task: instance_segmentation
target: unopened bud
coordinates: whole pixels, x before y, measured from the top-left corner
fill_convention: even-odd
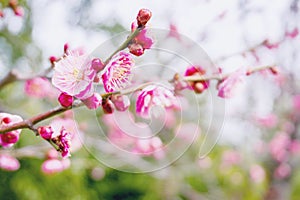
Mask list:
[[[144,51],[144,50],[141,44],[135,43],[133,43],[128,46],[130,53],[131,53],[136,56],[140,56],[143,55]]]
[[[143,9],[139,10],[139,12],[136,19],[137,19],[137,23],[139,27],[143,26],[147,25],[146,24],[150,19],[152,15],[151,11],[147,9]]]
[[[52,137],[53,131],[51,127],[52,126],[43,126],[38,128],[38,132],[41,136],[43,138],[46,140],[50,140]]]
[[[99,71],[103,70],[105,66],[104,67],[104,63],[100,60],[102,59],[96,58],[92,60],[92,64],[91,65],[94,70]]]
[[[130,105],[130,101],[128,97],[129,96],[123,95],[113,95],[111,99],[114,104],[115,108],[119,111],[123,111],[127,110]]]
[[[73,97],[69,95],[66,93],[61,93],[58,99],[59,103],[64,107],[68,107],[72,105],[73,101]]]
[[[103,99],[102,101],[102,105],[104,113],[107,114],[112,114],[114,110],[113,105],[113,103],[108,99]]]

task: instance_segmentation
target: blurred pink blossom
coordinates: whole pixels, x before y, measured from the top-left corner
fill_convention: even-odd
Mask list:
[[[219,83],[217,88],[219,92],[218,91],[218,96],[224,98],[230,98],[234,96],[234,93],[238,86],[242,82],[244,77],[245,77],[245,71],[243,70],[238,70],[231,75]]]
[[[163,157],[164,155],[163,153],[159,153],[159,152],[163,152],[163,144],[160,138],[158,137],[150,137],[152,138],[142,139],[137,139],[135,142],[135,147],[133,150],[134,153],[137,153],[146,156],[152,156],[152,155],[158,159]]]
[[[222,161],[224,165],[228,166],[235,165],[240,163],[242,159],[240,153],[238,151],[232,150],[227,150],[223,152],[222,157]]]
[[[287,163],[282,163],[275,169],[274,176],[278,179],[283,179],[289,176],[291,172],[291,168],[289,164]]]
[[[69,96],[74,96],[80,99],[85,99],[89,97],[93,94],[93,85],[92,85],[96,72],[91,65],[91,59],[87,56],[84,55],[80,56],[77,54],[69,54],[61,60],[55,64],[54,70],[54,74],[52,80],[52,84],[56,87],[63,92],[66,92]]]
[[[15,158],[9,155],[1,154],[0,155],[0,168],[4,170],[10,171],[14,171],[19,169],[20,168],[20,164],[18,160]]]
[[[293,96],[293,105],[294,109],[300,111],[300,94]]]
[[[57,160],[59,159],[49,159],[45,161],[44,161],[41,167],[42,172],[46,174],[52,174],[60,172],[70,167],[70,163],[71,164],[69,159]]]
[[[35,77],[37,78],[30,79],[25,82],[25,87],[24,85],[25,92],[28,96],[40,98],[50,97],[54,97],[54,96],[56,93],[55,88],[53,88],[50,82],[47,78],[39,77]]]
[[[286,158],[287,154],[287,150],[290,144],[290,140],[289,135],[288,135],[285,133],[279,133],[270,141],[269,145],[269,149],[271,154],[274,159],[280,162],[284,161]]]
[[[123,51],[121,51],[113,57],[107,65],[107,67],[102,75],[102,79],[104,88],[106,92],[112,92],[125,88],[130,83],[131,75],[131,71],[134,65],[134,61],[131,55]]]
[[[19,136],[21,132],[21,128],[17,130],[12,131],[2,134],[0,134],[0,145],[2,145],[4,147],[10,147],[14,144],[19,140]],[[1,128],[20,122],[24,120],[19,116],[6,113],[0,113],[0,128]]]
[[[255,164],[250,167],[250,176],[253,182],[258,183],[260,183],[264,181],[266,177],[266,174],[264,169],[261,165]]]
[[[276,115],[274,114],[270,114],[262,117],[256,117],[256,120],[258,124],[267,128],[272,128],[276,126],[278,122],[278,119]]]

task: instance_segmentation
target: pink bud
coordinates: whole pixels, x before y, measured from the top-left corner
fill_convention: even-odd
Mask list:
[[[143,9],[139,10],[139,12],[136,19],[137,19],[137,22],[139,27],[143,26],[147,25],[146,24],[150,19],[152,15],[151,11],[147,9]]]
[[[100,60],[102,59],[96,58],[92,60],[92,64],[91,64],[93,69],[97,71],[99,71],[103,70],[105,66],[104,67],[104,63]]]
[[[0,18],[3,18],[4,16],[4,14],[2,10],[0,10]]]
[[[129,100],[128,96],[122,95],[113,95],[111,99],[114,104],[115,108],[119,111],[123,111],[127,110],[130,104],[130,100]]]
[[[66,54],[69,48],[69,44],[67,43],[65,43],[64,46],[64,51]]]
[[[135,43],[133,43],[128,46],[130,53],[131,53],[136,56],[140,56],[143,55],[144,51],[144,50],[141,44]]]
[[[92,96],[86,99],[82,100],[83,103],[90,109],[97,109],[102,103],[102,98],[100,94],[98,93],[94,93]]]
[[[15,143],[19,140],[19,133],[13,132],[9,132],[4,134],[3,135],[2,133],[0,137],[2,146],[7,146],[7,147]]]
[[[51,127],[52,126],[43,126],[38,128],[38,132],[41,136],[42,137],[46,140],[48,140],[52,138],[53,131]]]
[[[68,107],[72,105],[73,101],[73,97],[64,92],[63,93],[62,92],[58,98],[59,103],[64,107]]]
[[[54,64],[54,62],[58,59],[54,56],[50,56],[49,59],[50,63],[53,64]]]
[[[112,114],[114,110],[113,105],[113,103],[108,99],[103,99],[102,102],[102,107],[105,114]]]

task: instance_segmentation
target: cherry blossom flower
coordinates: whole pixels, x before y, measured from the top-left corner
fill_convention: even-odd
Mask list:
[[[108,92],[112,92],[125,88],[129,83],[131,76],[131,71],[134,65],[134,61],[131,55],[123,51],[121,51],[113,57],[107,65],[107,67],[105,71],[102,75],[102,79],[105,91]]]
[[[82,146],[81,138],[84,136],[78,127],[78,126],[75,121],[69,118],[55,118],[50,124],[51,128],[52,126],[53,133],[52,137],[58,137],[61,133],[62,128],[66,130],[70,135],[70,140],[72,145],[70,147],[70,152],[72,152],[72,153],[80,149]]]
[[[153,138],[143,139],[139,139],[135,141],[135,147],[132,152],[140,154],[146,156],[150,156],[152,155],[156,157],[156,158],[160,158],[165,154],[161,154],[158,152],[162,151],[163,145],[163,144],[160,138],[158,137],[151,137]]]
[[[80,99],[85,99],[89,97],[93,94],[93,85],[92,85],[94,78],[96,75],[96,71],[92,67],[91,60],[88,56],[84,55],[79,56],[78,54],[73,54],[71,53],[55,64],[54,70],[54,74],[52,80],[52,84],[60,90],[66,93],[71,96],[74,96]]]
[[[150,117],[149,114],[151,107],[156,106],[162,106],[166,108],[176,107],[178,102],[176,98],[172,92],[164,87],[155,85],[152,85],[145,87],[140,93],[137,98],[136,107],[136,112],[143,117],[147,118]]]
[[[287,155],[287,150],[291,143],[289,136],[285,133],[279,133],[273,138],[269,144],[269,149],[272,157],[276,160],[280,162],[284,161],[286,159]]]
[[[90,109],[97,109],[100,105],[101,107],[102,102],[102,98],[100,94],[98,93],[94,93],[92,96],[84,100],[81,101]]]
[[[20,168],[20,164],[18,160],[15,158],[9,155],[4,154],[0,154],[0,168],[7,171],[15,171],[19,169]]]
[[[19,140],[19,136],[21,132],[21,128],[17,130],[11,131],[0,135],[0,145],[2,145],[4,147],[10,147],[14,144]],[[6,113],[0,113],[0,128],[1,128],[20,122],[24,120],[19,116],[17,115],[13,115]]]
[[[141,56],[144,52],[145,49],[150,49],[152,46],[154,42],[153,38],[150,35],[149,37],[149,33],[148,29],[144,28],[138,34],[132,41],[128,46],[130,53],[131,53],[137,56]],[[132,23],[131,29],[133,33],[135,31],[137,27],[135,23]]]
[[[265,179],[266,175],[265,171],[263,167],[257,164],[255,164],[250,167],[250,176],[253,181],[253,182],[258,183],[262,183]]]
[[[60,131],[60,135],[51,139],[58,147],[60,151],[63,158],[69,157],[71,154],[70,155],[71,139],[71,134],[68,132],[66,130],[63,126]]]
[[[217,87],[218,91],[218,96],[224,98],[231,98],[234,94],[237,87],[242,81],[245,75],[246,74],[244,70],[237,70],[237,71],[219,83]]]

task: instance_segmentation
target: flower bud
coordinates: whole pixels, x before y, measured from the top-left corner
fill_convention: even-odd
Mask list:
[[[54,62],[58,59],[54,56],[50,56],[49,59],[50,63],[53,64],[54,64]]]
[[[93,69],[97,71],[99,71],[103,70],[105,66],[104,67],[104,63],[98,58],[96,58],[92,60],[92,64],[91,64]]]
[[[103,99],[102,101],[102,105],[104,113],[107,114],[112,114],[114,110],[113,105],[113,103],[108,99]]]
[[[38,128],[38,132],[41,136],[43,138],[46,140],[48,140],[52,138],[53,131],[51,126],[43,126]]]
[[[86,99],[82,100],[83,103],[90,109],[96,109],[100,106],[102,102],[102,98],[100,94],[98,93],[94,93],[92,96]]]
[[[127,110],[130,104],[130,100],[129,100],[128,96],[124,95],[112,95],[112,98],[111,99],[114,104],[115,108],[119,111],[123,111]]]
[[[67,43],[65,43],[64,46],[64,51],[66,54],[69,48],[69,44]]]
[[[59,103],[64,107],[68,107],[72,105],[73,101],[73,97],[64,92],[63,94],[62,92],[58,98]]]
[[[137,23],[139,27],[145,26],[146,24],[150,19],[152,15],[151,11],[147,9],[142,9],[140,10],[139,11],[139,12],[136,19],[137,19]]]
[[[133,43],[128,46],[130,53],[136,56],[140,56],[143,55],[144,51],[144,50],[141,44],[135,43]]]

